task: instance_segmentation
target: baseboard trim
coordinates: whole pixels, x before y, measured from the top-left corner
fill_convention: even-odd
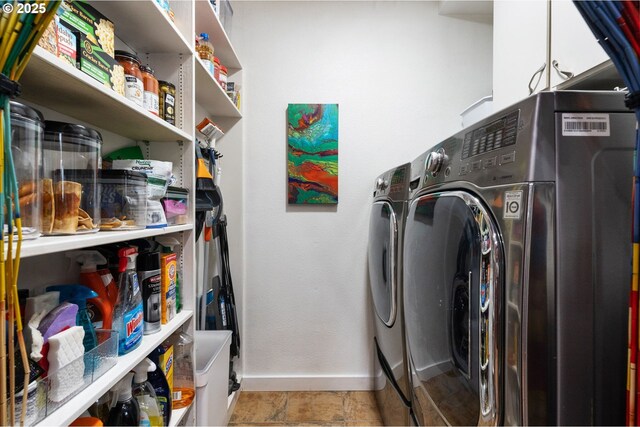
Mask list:
[[[318,377],[305,376],[295,377],[280,377],[250,376],[244,375],[242,385],[243,391],[339,391],[362,390],[374,390],[375,378],[367,376],[338,376],[332,377],[328,376]]]

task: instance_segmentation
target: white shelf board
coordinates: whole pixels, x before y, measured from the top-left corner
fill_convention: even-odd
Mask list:
[[[206,69],[200,58],[196,57],[195,73],[196,87],[196,103],[203,107],[208,114],[215,117],[228,117],[241,119],[242,115],[235,105],[222,89],[210,73]]]
[[[129,372],[153,350],[165,340],[182,325],[192,317],[193,312],[189,310],[183,310],[169,323],[162,326],[160,331],[151,335],[145,335],[140,346],[130,353],[119,357],[116,365],[73,398],[39,423],[40,426],[65,426],[71,423],[101,396],[115,385],[125,374]]]
[[[159,228],[123,231],[103,231],[92,234],[61,236],[42,236],[36,239],[23,241],[21,252],[21,258],[23,258],[89,247],[131,240],[135,239],[151,237],[184,231],[188,231],[193,229],[193,224],[186,224]]]
[[[37,104],[44,105],[62,113],[131,139],[162,142],[189,141],[193,138],[187,133],[145,110],[89,76],[37,45],[30,61],[20,81],[23,91],[22,97]]]
[[[188,411],[191,407],[191,405],[188,406],[184,408],[172,410],[170,422],[169,420],[169,427],[173,427],[178,426]]]
[[[211,4],[208,0],[195,0],[195,28],[197,33],[208,33],[210,40],[214,47],[214,53],[216,57],[220,58],[222,64],[229,69],[240,70],[242,67],[235,51],[220,21],[216,15]]]
[[[114,23],[116,36],[125,42],[132,42],[138,54],[147,53],[176,53],[189,54],[192,50],[192,43],[188,42],[180,31],[154,0],[139,0],[137,1],[101,1],[94,4],[96,8]]]

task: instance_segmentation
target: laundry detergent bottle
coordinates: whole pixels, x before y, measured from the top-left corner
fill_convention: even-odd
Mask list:
[[[127,354],[139,346],[142,340],[144,324],[142,294],[140,288],[136,271],[137,248],[133,247],[125,247],[118,250],[119,264],[119,288],[118,301],[115,308],[114,321],[114,327],[119,333],[119,340],[118,351],[119,355]]]
[[[161,413],[153,386],[146,380],[148,379],[147,372],[156,370],[156,366],[150,359],[146,358],[134,368],[135,374],[133,384],[132,393],[138,402],[140,410],[140,426],[149,427],[163,427],[163,418]]]
[[[140,421],[140,410],[138,402],[132,395],[132,379],[135,373],[129,372],[120,381],[113,390],[116,401],[111,407],[106,425],[109,426],[138,426]]]

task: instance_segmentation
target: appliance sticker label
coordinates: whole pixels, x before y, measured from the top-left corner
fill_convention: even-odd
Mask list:
[[[521,219],[522,201],[523,191],[506,191],[504,195],[504,210],[503,219]]]
[[[610,121],[609,114],[575,113],[562,113],[562,136],[610,136]]]

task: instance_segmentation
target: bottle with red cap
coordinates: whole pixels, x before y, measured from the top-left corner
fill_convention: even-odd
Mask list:
[[[122,355],[126,354],[137,348],[141,344],[144,326],[142,294],[140,288],[136,271],[136,260],[138,253],[136,247],[125,247],[119,249],[118,253],[119,261],[119,267],[118,300],[114,310],[114,319],[113,323],[114,327],[119,333],[118,354]]]

